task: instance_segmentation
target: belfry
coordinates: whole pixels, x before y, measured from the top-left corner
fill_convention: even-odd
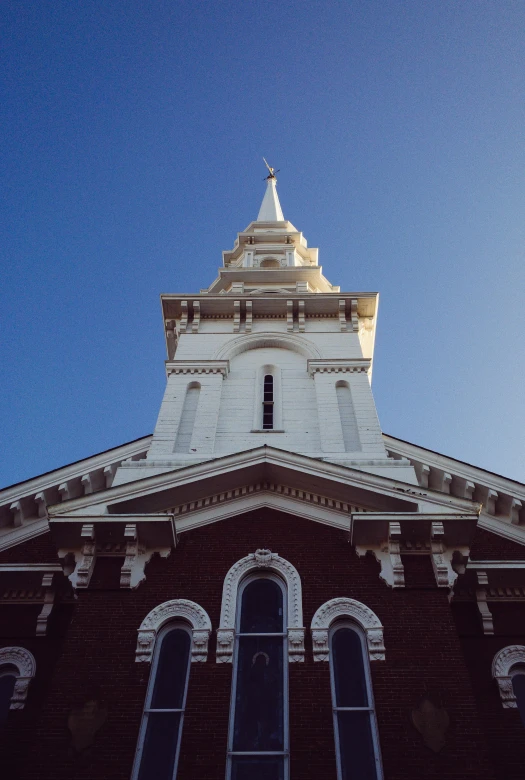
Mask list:
[[[153,434],[0,491],[0,747],[7,778],[53,780],[72,777],[142,780],[413,780],[420,777],[456,780],[521,780],[525,755],[525,485],[390,436],[381,430],[371,385],[378,306],[377,292],[343,292],[325,277],[315,249],[284,215],[277,191],[276,172],[269,165],[260,212],[223,255],[217,278],[201,291],[160,295],[167,354],[165,391]]]

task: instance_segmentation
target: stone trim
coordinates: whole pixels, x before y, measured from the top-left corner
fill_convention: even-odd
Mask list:
[[[525,646],[521,645],[511,645],[500,650],[494,657],[492,664],[492,677],[497,681],[503,708],[508,708],[517,709],[517,703],[515,694],[513,690],[511,672],[513,667],[519,664],[525,665]]]
[[[194,602],[186,599],[178,599],[165,602],[151,610],[142,622],[138,630],[135,662],[151,662],[156,637],[159,631],[167,622],[178,619],[190,623],[192,630],[191,662],[203,662],[207,660],[209,638],[211,631],[211,622],[207,613],[201,606]]]
[[[336,620],[348,618],[354,621],[365,631],[370,661],[385,660],[385,650],[383,636],[383,626],[375,613],[365,605],[351,598],[341,597],[327,601],[317,610],[312,620],[311,626],[313,645],[314,661],[329,661],[329,647],[328,636],[330,627]]]
[[[10,665],[15,667],[18,671],[10,706],[10,710],[19,710],[24,709],[30,683],[34,677],[36,672],[36,662],[34,657],[31,652],[24,648],[20,647],[5,647],[0,649],[0,667],[4,665]]]
[[[230,360],[234,357],[246,351],[259,348],[272,347],[286,349],[299,353],[308,359],[320,358],[321,355],[318,349],[313,343],[303,336],[292,335],[291,333],[281,333],[261,332],[261,333],[245,335],[235,338],[229,341],[219,349],[215,355],[215,360]],[[254,319],[258,318],[253,314]]]
[[[226,377],[229,372],[229,360],[202,360],[198,361],[188,360],[179,360],[177,361],[166,361],[166,371],[168,376],[172,374],[215,374],[219,373]]]
[[[305,629],[303,625],[301,580],[297,569],[288,561],[267,549],[259,549],[235,563],[228,572],[224,581],[220,622],[220,627],[217,632],[217,650],[216,657],[217,663],[232,663],[235,634],[235,627],[237,608],[237,599],[240,582],[249,574],[261,570],[274,572],[284,580],[287,586],[288,620],[288,646],[289,662],[304,662],[304,642]]]
[[[366,373],[370,370],[371,364],[371,360],[362,358],[350,359],[337,359],[309,359],[307,362],[308,372],[312,377],[314,373],[349,373]]]

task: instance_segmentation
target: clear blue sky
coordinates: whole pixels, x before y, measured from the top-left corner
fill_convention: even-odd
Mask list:
[[[255,218],[264,192],[262,154],[280,170],[279,191],[284,213],[319,251],[325,275],[344,290],[381,292],[373,388],[383,431],[516,479],[525,480],[524,430],[525,148],[525,2],[447,2],[337,1],[159,0],[151,4],[134,0],[4,0],[2,7],[2,181],[2,301],[1,486],[13,483],[147,434],[153,430],[165,383],[163,330],[158,297],[160,292],[194,292],[209,284],[236,234]]]

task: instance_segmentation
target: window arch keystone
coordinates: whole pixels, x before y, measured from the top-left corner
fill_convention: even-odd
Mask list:
[[[24,648],[20,647],[5,647],[0,649],[0,667],[4,666],[11,666],[16,668],[17,672],[13,693],[10,706],[10,710],[20,710],[24,708],[27,697],[29,686],[36,673],[36,662],[34,657],[31,652]]]
[[[290,562],[267,549],[257,549],[255,552],[241,559],[232,566],[225,577],[223,589],[220,624],[217,634],[217,650],[216,657],[217,663],[232,663],[235,634],[235,623],[238,591],[240,582],[251,572],[263,569],[274,572],[284,580],[287,586],[288,616],[288,662],[303,662],[305,653],[304,646],[304,636],[305,630],[303,625],[301,580],[298,571]]]
[[[513,686],[511,672],[514,666],[525,666],[525,646],[521,645],[511,645],[500,650],[494,657],[492,664],[492,677],[497,681],[503,708],[508,708],[517,709],[518,707],[516,696]]]
[[[169,620],[180,619],[186,621],[191,625],[192,633],[191,662],[205,662],[207,658],[209,636],[211,632],[211,621],[206,611],[199,605],[192,601],[184,599],[177,599],[162,603],[149,612],[138,630],[136,653],[136,662],[151,662],[153,649],[158,632]]]
[[[313,645],[314,661],[329,661],[329,653],[328,633],[331,626],[337,620],[347,618],[355,621],[365,632],[370,661],[385,660],[385,651],[383,635],[383,627],[378,617],[370,608],[360,602],[350,598],[341,597],[327,601],[317,610],[312,620],[311,626]]]

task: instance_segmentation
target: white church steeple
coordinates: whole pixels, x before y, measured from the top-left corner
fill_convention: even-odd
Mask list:
[[[273,169],[268,166],[270,173],[266,179],[267,183],[267,187],[256,222],[285,222],[284,217],[277,192],[276,188],[277,180]]]

